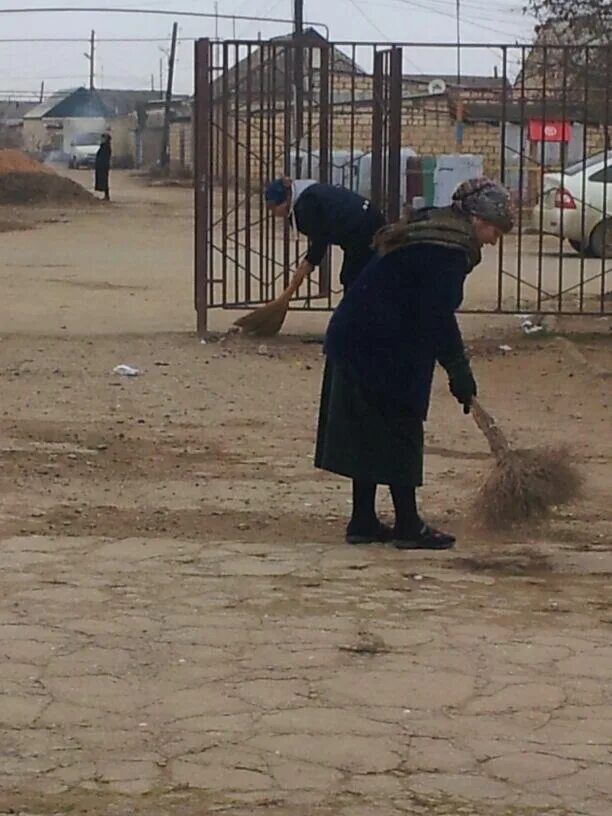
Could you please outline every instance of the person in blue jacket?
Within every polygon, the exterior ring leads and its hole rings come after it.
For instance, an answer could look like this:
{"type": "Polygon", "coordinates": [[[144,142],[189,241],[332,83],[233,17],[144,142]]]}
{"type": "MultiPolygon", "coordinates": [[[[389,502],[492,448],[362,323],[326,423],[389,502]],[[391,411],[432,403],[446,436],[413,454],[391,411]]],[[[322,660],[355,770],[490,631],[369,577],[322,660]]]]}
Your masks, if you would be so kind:
{"type": "Polygon", "coordinates": [[[439,362],[448,372],[450,391],[468,414],[477,390],[455,314],[462,301],[465,278],[480,261],[482,245],[495,243],[514,226],[509,193],[496,182],[483,178],[462,183],[456,190],[451,207],[416,211],[403,220],[380,231],[376,239],[378,256],[371,261],[342,300],[329,323],[325,346],[326,357],[315,459],[316,467],[353,479],[353,514],[346,530],[349,544],[392,540],[399,549],[448,549],[456,542],[454,536],[435,530],[422,520],[417,509],[416,490],[423,482],[423,424],[427,417],[435,363],[439,362]],[[389,485],[395,510],[395,525],[392,530],[379,522],[375,507],[376,484],[389,485]]]}
{"type": "Polygon", "coordinates": [[[368,199],[346,188],[310,180],[292,180],[285,178],[280,178],[267,184],[265,191],[265,201],[276,217],[289,219],[297,231],[308,237],[308,251],[293,277],[300,282],[321,263],[330,245],[340,246],[345,251],[340,277],[345,292],[353,285],[362,270],[375,254],[372,245],[374,235],[385,223],[384,216],[368,199]]]}

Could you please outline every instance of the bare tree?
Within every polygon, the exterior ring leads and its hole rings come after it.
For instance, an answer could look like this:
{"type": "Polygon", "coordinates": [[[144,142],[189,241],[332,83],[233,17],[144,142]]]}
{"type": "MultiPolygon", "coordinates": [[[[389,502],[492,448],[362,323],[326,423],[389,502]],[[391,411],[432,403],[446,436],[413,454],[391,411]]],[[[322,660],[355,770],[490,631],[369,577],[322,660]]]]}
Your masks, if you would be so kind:
{"type": "Polygon", "coordinates": [[[530,53],[525,70],[528,79],[543,82],[542,77],[546,77],[546,94],[582,107],[590,120],[604,127],[606,135],[612,124],[612,3],[608,0],[528,0],[528,9],[539,21],[537,47],[530,53]]]}

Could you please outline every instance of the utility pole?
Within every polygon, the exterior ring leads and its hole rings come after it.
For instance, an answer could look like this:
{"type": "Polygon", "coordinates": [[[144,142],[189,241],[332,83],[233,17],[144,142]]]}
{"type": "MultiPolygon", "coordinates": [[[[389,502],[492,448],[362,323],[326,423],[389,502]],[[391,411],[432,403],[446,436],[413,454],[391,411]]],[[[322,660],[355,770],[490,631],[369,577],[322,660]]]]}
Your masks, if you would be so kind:
{"type": "Polygon", "coordinates": [[[170,118],[175,61],[176,61],[176,53],[178,29],[178,22],[173,24],[171,45],[168,66],[168,73],[164,115],[164,121],[160,163],[162,167],[167,167],[169,163],[169,150],[170,118]]]}
{"type": "Polygon", "coordinates": [[[43,80],[41,83],[39,99],[39,102],[42,103],[44,99],[45,83],[43,80]]]}
{"type": "Polygon", "coordinates": [[[163,58],[160,58],[159,63],[159,88],[160,98],[163,98],[163,58]]]}
{"type": "Polygon", "coordinates": [[[92,30],[90,37],[90,47],[89,52],[84,54],[89,63],[89,89],[94,90],[95,69],[95,31],[92,30]]]}

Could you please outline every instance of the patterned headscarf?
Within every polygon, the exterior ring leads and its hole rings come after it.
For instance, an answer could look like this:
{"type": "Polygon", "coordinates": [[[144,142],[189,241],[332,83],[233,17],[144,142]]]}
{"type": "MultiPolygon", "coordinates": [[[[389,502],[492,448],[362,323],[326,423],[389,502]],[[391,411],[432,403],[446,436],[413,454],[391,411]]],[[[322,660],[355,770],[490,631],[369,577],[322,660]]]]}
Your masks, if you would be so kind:
{"type": "Polygon", "coordinates": [[[453,206],[458,209],[500,228],[503,232],[507,233],[511,231],[514,225],[513,210],[510,195],[507,189],[496,181],[484,177],[463,181],[456,189],[453,195],[453,206]]]}

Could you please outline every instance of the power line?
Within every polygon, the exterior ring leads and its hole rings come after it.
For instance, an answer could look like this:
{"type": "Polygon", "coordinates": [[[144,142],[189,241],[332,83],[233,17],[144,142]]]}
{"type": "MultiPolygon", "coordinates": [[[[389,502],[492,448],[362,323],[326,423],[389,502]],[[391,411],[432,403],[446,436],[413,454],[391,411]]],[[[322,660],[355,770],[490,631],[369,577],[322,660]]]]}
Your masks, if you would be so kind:
{"type": "MultiPolygon", "coordinates": [[[[211,12],[177,11],[165,9],[110,7],[91,7],[58,6],[54,7],[33,7],[0,9],[0,14],[71,13],[102,13],[160,15],[165,16],[202,18],[209,19],[244,20],[253,22],[292,24],[293,20],[289,18],[265,17],[267,18],[241,14],[219,14],[211,12]]],[[[326,39],[330,39],[329,27],[325,23],[312,21],[305,21],[305,25],[312,27],[319,27],[324,29],[326,39]]]]}
{"type": "MultiPolygon", "coordinates": [[[[455,20],[457,16],[453,13],[444,11],[432,7],[431,5],[427,5],[420,3],[415,0],[396,0],[404,5],[411,6],[442,16],[455,20]]],[[[462,16],[462,20],[468,24],[478,28],[507,36],[517,36],[514,32],[503,31],[499,29],[491,27],[477,21],[470,17],[462,16]]]]}
{"type": "MultiPolygon", "coordinates": [[[[361,15],[387,42],[391,42],[389,38],[386,34],[369,16],[360,6],[357,0],[347,0],[361,15]]],[[[405,57],[407,62],[420,72],[422,72],[423,68],[409,58],[405,57]]]]}
{"type": "MultiPolygon", "coordinates": [[[[91,42],[89,37],[52,37],[22,38],[11,37],[13,38],[0,38],[0,44],[13,43],[78,43],[82,44],[91,42]]],[[[96,36],[96,43],[167,43],[167,37],[109,37],[105,38],[96,36]]],[[[179,37],[178,42],[193,42],[197,39],[193,37],[179,37]]]]}

